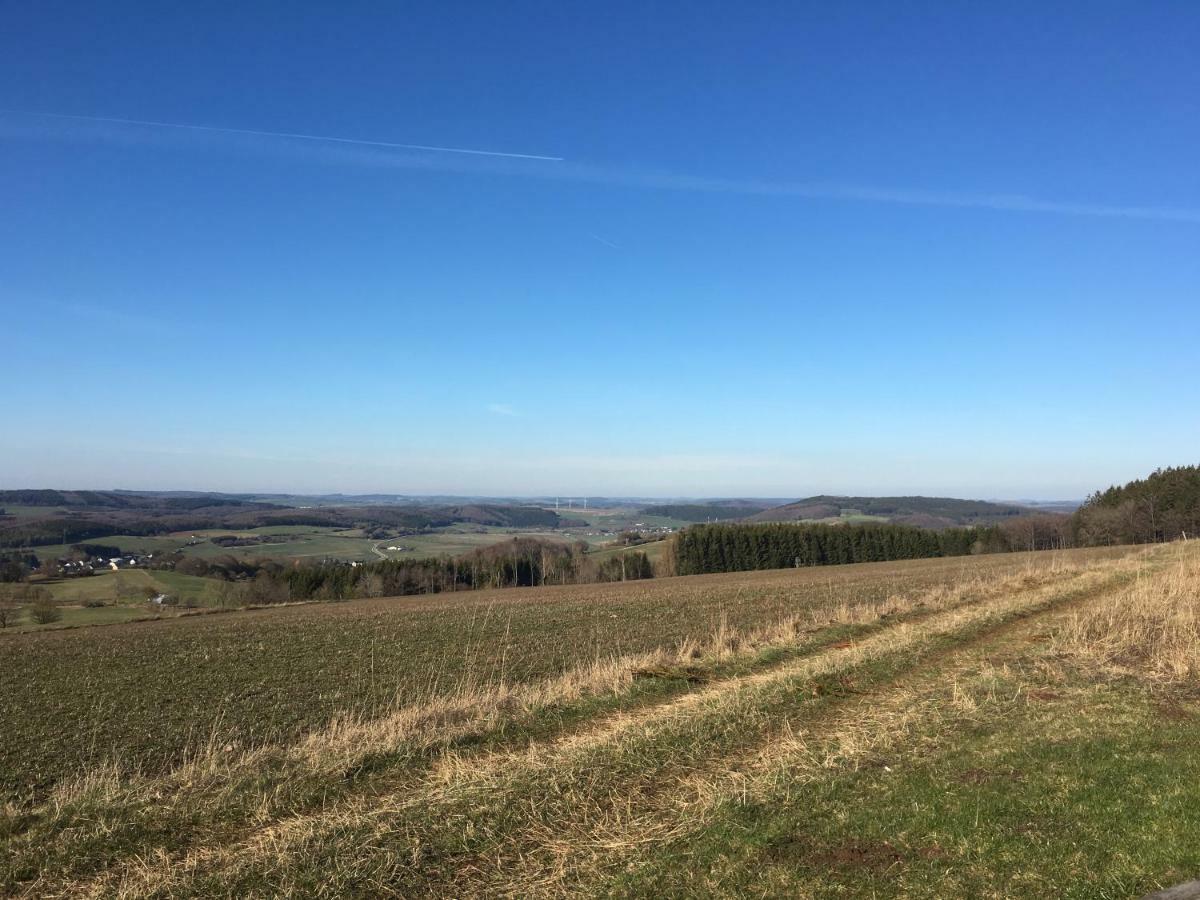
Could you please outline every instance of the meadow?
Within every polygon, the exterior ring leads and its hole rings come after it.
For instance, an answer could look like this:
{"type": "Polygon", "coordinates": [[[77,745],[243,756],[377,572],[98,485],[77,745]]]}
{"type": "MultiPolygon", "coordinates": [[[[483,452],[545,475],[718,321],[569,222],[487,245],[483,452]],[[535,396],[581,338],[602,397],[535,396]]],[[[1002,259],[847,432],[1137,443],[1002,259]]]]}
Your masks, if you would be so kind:
{"type": "Polygon", "coordinates": [[[1196,612],[1200,551],[1193,544],[945,559],[286,607],[119,626],[0,636],[0,722],[4,724],[0,883],[10,893],[223,896],[271,893],[420,896],[452,895],[1131,896],[1188,877],[1200,867],[1200,822],[1188,814],[1200,798],[1196,612]]]}

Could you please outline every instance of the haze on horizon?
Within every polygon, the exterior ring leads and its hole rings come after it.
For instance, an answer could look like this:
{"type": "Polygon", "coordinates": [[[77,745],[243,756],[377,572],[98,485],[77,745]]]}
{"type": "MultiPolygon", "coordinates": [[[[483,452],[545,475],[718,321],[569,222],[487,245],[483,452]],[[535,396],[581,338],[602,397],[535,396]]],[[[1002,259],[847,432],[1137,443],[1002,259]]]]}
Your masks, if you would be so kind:
{"type": "Polygon", "coordinates": [[[869,475],[869,455],[824,461],[820,472],[786,460],[685,457],[581,459],[556,458],[531,461],[498,474],[496,465],[484,458],[456,460],[447,476],[448,462],[427,460],[393,466],[361,460],[348,462],[239,457],[235,459],[151,451],[132,451],[121,460],[113,458],[76,463],[67,451],[63,457],[63,476],[40,477],[36,467],[24,474],[19,465],[4,466],[0,489],[42,488],[107,490],[198,491],[308,495],[347,494],[529,498],[635,497],[642,498],[799,498],[823,494],[843,496],[947,496],[988,500],[1077,501],[1117,480],[1082,484],[1068,471],[1030,472],[1026,482],[981,479],[978,472],[964,470],[961,481],[926,473],[909,481],[887,481],[869,475]],[[111,472],[127,471],[124,480],[112,481],[111,472]]]}
{"type": "Polygon", "coordinates": [[[442,5],[329,18],[255,2],[224,10],[147,7],[134,17],[49,2],[12,9],[0,46],[0,285],[9,383],[19,401],[0,433],[0,488],[42,487],[533,496],[798,497],[819,493],[1063,500],[1196,458],[1200,421],[1194,386],[1200,276],[1200,96],[1195,59],[1200,19],[1189,5],[1108,3],[1074,8],[767,4],[753,9],[442,5]]]}

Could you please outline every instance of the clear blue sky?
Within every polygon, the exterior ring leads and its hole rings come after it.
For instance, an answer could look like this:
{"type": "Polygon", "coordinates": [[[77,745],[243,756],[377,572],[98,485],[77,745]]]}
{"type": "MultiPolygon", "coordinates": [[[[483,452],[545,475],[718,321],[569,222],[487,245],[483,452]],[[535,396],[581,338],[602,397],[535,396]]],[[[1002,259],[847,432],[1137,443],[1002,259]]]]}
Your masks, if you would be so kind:
{"type": "Polygon", "coordinates": [[[9,414],[0,435],[0,486],[547,494],[799,496],[815,492],[931,493],[981,497],[1069,497],[1200,456],[1197,346],[1200,330],[1200,14],[1195,3],[344,4],[122,4],[7,4],[0,54],[0,246],[0,287],[9,414]],[[39,112],[557,157],[543,160],[28,115],[39,112]]]}

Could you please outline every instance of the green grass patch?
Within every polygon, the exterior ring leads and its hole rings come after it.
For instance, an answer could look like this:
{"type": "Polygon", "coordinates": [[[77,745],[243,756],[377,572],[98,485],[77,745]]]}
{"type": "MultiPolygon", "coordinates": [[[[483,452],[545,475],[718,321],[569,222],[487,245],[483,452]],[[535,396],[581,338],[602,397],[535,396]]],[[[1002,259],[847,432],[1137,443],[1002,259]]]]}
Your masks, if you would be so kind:
{"type": "Polygon", "coordinates": [[[1196,876],[1200,869],[1200,763],[1200,705],[1165,702],[1157,692],[1138,682],[1112,683],[1078,674],[1043,683],[1025,671],[998,677],[992,671],[986,699],[937,728],[918,728],[899,744],[818,772],[776,781],[770,790],[723,803],[707,825],[649,854],[599,892],[643,896],[1028,897],[1131,898],[1196,876]],[[687,875],[678,861],[687,858],[687,875]]]}

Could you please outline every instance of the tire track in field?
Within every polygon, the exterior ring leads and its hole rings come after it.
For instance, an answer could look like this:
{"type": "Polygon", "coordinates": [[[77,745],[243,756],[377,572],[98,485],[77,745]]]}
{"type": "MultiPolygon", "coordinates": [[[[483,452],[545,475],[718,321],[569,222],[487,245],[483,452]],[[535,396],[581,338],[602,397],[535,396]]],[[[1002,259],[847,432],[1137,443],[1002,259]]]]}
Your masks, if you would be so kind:
{"type": "Polygon", "coordinates": [[[422,869],[438,865],[423,849],[430,830],[449,838],[458,829],[482,829],[515,816],[512,828],[499,827],[443,859],[454,863],[456,889],[498,889],[487,873],[497,868],[484,860],[512,858],[525,876],[571,868],[563,852],[601,857],[613,849],[665,840],[677,826],[662,812],[681,803],[679,789],[699,772],[718,771],[735,755],[753,752],[772,737],[771,721],[794,693],[817,676],[851,671],[863,664],[916,651],[919,666],[937,652],[936,641],[969,636],[973,628],[990,634],[1016,617],[1039,613],[1117,585],[1130,565],[1113,562],[976,609],[953,608],[930,616],[920,628],[902,622],[851,647],[828,649],[811,656],[697,691],[645,712],[617,716],[559,741],[495,754],[483,759],[450,755],[418,786],[401,796],[375,797],[275,823],[237,846],[198,848],[182,859],[148,859],[144,869],[118,881],[94,883],[94,887],[138,894],[148,891],[203,892],[223,883],[236,892],[237,878],[282,886],[296,867],[302,868],[335,847],[342,868],[369,878],[372,889],[387,893],[429,884],[422,869]],[[709,754],[692,741],[720,733],[734,721],[748,734],[709,754]],[[392,854],[386,873],[372,867],[371,856],[392,854]]]}
{"type": "MultiPolygon", "coordinates": [[[[1080,591],[1072,591],[1041,604],[1023,608],[974,634],[968,624],[966,639],[921,654],[912,666],[902,667],[894,678],[865,690],[853,690],[808,717],[797,732],[794,721],[787,719],[764,732],[761,740],[709,761],[674,781],[669,790],[647,796],[649,802],[616,833],[604,821],[588,823],[572,834],[562,823],[541,833],[541,844],[557,857],[549,866],[544,854],[523,853],[504,874],[503,881],[488,883],[483,893],[514,897],[576,893],[567,886],[584,878],[631,867],[638,856],[669,842],[683,842],[706,824],[706,815],[722,802],[735,800],[770,783],[787,753],[808,752],[828,741],[847,738],[861,742],[856,751],[861,754],[875,742],[893,737],[923,718],[905,709],[918,695],[914,685],[929,681],[944,688],[947,678],[976,666],[979,648],[996,646],[1020,632],[1043,626],[1048,617],[1058,617],[1078,606],[1118,589],[1128,578],[1119,575],[1080,591]],[[881,706],[900,713],[901,727],[878,713],[881,706]]],[[[926,706],[921,712],[941,712],[926,706]]]]}

